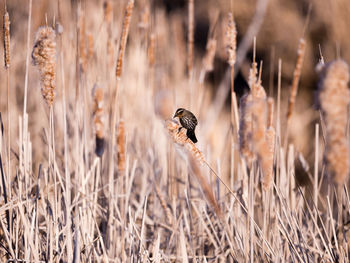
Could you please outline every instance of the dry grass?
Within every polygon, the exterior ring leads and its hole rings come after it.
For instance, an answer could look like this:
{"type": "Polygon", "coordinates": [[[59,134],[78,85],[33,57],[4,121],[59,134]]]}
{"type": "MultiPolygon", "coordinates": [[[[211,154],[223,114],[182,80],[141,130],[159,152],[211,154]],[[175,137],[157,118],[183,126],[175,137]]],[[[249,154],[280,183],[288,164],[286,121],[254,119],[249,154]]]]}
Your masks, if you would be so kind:
{"type": "Polygon", "coordinates": [[[346,13],[348,6],[345,0],[340,0],[330,4],[326,0],[314,1],[308,28],[304,31],[307,6],[299,7],[296,1],[269,0],[229,1],[188,1],[180,8],[167,12],[160,1],[139,0],[105,1],[33,1],[12,0],[0,7],[3,16],[4,64],[0,77],[7,80],[0,84],[0,262],[284,262],[348,262],[350,205],[348,193],[349,151],[349,70],[347,63],[349,59],[346,13]],[[172,116],[178,107],[190,108],[198,117],[198,143],[194,145],[172,116]],[[306,87],[319,82],[319,112],[314,108],[306,87]],[[334,61],[319,67],[321,74],[317,78],[314,69],[319,59],[319,43],[326,61],[334,61]],[[333,54],[334,42],[339,43],[338,54],[333,54]],[[323,10],[332,10],[332,22],[323,10]],[[275,64],[274,57],[279,59],[279,70],[274,70],[275,64]],[[248,83],[249,92],[243,93],[244,81],[248,83]],[[274,79],[278,77],[278,92],[274,90],[274,79]],[[301,32],[303,37],[296,55],[301,32]],[[254,31],[257,36],[253,51],[254,31]]]}

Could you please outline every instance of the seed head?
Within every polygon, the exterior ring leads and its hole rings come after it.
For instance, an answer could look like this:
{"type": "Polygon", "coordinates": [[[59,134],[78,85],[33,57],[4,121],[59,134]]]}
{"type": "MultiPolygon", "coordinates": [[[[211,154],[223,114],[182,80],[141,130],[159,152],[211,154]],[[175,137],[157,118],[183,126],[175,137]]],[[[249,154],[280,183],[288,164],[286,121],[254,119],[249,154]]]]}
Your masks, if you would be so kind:
{"type": "Polygon", "coordinates": [[[33,64],[38,67],[40,73],[41,85],[41,89],[42,95],[49,106],[52,106],[54,101],[56,84],[55,82],[56,72],[55,68],[56,66],[56,49],[55,32],[52,28],[47,26],[39,27],[35,37],[34,46],[32,52],[32,56],[33,64]]]}

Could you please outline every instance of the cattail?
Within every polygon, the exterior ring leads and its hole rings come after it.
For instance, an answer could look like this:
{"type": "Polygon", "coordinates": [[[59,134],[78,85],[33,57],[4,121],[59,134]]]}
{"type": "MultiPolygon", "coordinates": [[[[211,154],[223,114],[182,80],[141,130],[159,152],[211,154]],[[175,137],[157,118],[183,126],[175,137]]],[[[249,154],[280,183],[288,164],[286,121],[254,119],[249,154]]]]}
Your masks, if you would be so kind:
{"type": "Polygon", "coordinates": [[[251,139],[252,141],[252,115],[249,106],[252,102],[253,98],[250,92],[247,94],[243,95],[240,101],[239,111],[240,115],[239,138],[239,147],[241,155],[245,158],[246,162],[249,164],[254,160],[254,156],[252,148],[251,139]]]}
{"type": "Polygon", "coordinates": [[[85,22],[85,18],[82,14],[80,17],[79,40],[79,62],[82,72],[84,72],[86,71],[87,63],[86,42],[86,37],[85,22]]]}
{"type": "Polygon", "coordinates": [[[184,129],[179,129],[180,125],[175,121],[171,120],[167,120],[165,125],[171,137],[176,144],[185,148],[185,154],[189,162],[189,166],[192,172],[197,179],[208,201],[216,212],[218,216],[221,216],[221,210],[218,204],[210,186],[206,178],[202,174],[200,168],[197,164],[205,164],[209,166],[205,160],[203,153],[199,150],[191,140],[189,140],[184,129]]]}
{"type": "Polygon", "coordinates": [[[111,23],[112,19],[112,14],[113,10],[112,1],[108,0],[106,0],[103,5],[104,11],[104,19],[107,24],[111,23]]]}
{"type": "Polygon", "coordinates": [[[118,171],[121,172],[125,170],[125,124],[123,120],[122,119],[119,123],[117,130],[117,153],[118,167],[118,171]]]}
{"type": "Polygon", "coordinates": [[[94,50],[94,43],[93,36],[90,32],[90,34],[88,34],[88,51],[87,55],[88,55],[87,57],[89,61],[93,58],[94,50]]]}
{"type": "Polygon", "coordinates": [[[113,66],[114,61],[113,57],[114,59],[114,48],[113,41],[110,39],[108,39],[107,42],[107,50],[108,60],[109,60],[108,62],[111,67],[113,66]]]}
{"type": "Polygon", "coordinates": [[[236,61],[236,35],[237,37],[236,25],[234,21],[232,13],[228,13],[228,23],[226,31],[226,37],[227,45],[226,43],[227,48],[228,60],[228,64],[232,67],[233,67],[236,61]]]}
{"type": "Polygon", "coordinates": [[[122,67],[125,50],[127,42],[127,40],[130,24],[132,14],[134,5],[134,0],[129,0],[126,8],[123,22],[123,26],[122,31],[120,43],[116,69],[116,77],[120,79],[122,72],[122,67]]]}
{"type": "Polygon", "coordinates": [[[204,156],[203,154],[187,136],[184,128],[179,130],[180,126],[177,122],[168,120],[166,122],[166,127],[171,136],[175,143],[179,145],[184,146],[187,150],[193,157],[196,160],[202,164],[205,162],[204,156]]]}
{"type": "Polygon", "coordinates": [[[5,67],[6,69],[10,67],[10,21],[8,12],[6,11],[3,17],[3,29],[4,47],[4,61],[5,67]]]}
{"type": "Polygon", "coordinates": [[[33,64],[39,68],[41,83],[42,88],[41,89],[42,95],[49,106],[52,106],[54,101],[55,95],[55,89],[56,85],[55,80],[56,73],[55,69],[56,65],[56,51],[55,32],[52,28],[47,26],[44,26],[39,28],[36,34],[34,44],[32,55],[33,64]]]}
{"type": "Polygon", "coordinates": [[[350,100],[350,93],[348,89],[349,75],[349,68],[346,62],[342,60],[337,60],[323,66],[320,74],[319,91],[318,96],[319,100],[319,104],[323,114],[326,128],[326,141],[324,157],[328,174],[332,176],[334,182],[340,185],[344,184],[346,182],[349,171],[349,149],[346,135],[346,131],[348,115],[348,107],[350,100]]]}
{"type": "Polygon", "coordinates": [[[203,65],[203,69],[207,72],[209,72],[213,70],[214,68],[214,61],[216,50],[217,42],[214,38],[210,38],[207,43],[206,50],[206,54],[204,58],[202,63],[203,65]]]}
{"type": "Polygon", "coordinates": [[[95,151],[96,155],[100,157],[103,155],[105,146],[104,131],[104,111],[103,102],[104,94],[103,89],[95,84],[93,90],[93,108],[94,122],[95,132],[96,146],[95,151]]]}
{"type": "Polygon", "coordinates": [[[154,66],[155,62],[155,35],[156,34],[152,33],[149,38],[149,43],[147,52],[148,58],[148,62],[151,67],[154,66]]]}
{"type": "Polygon", "coordinates": [[[192,76],[193,68],[193,62],[194,58],[193,54],[194,42],[194,0],[188,0],[188,23],[187,46],[188,44],[187,51],[188,53],[187,62],[188,76],[190,77],[192,76]]]}
{"type": "Polygon", "coordinates": [[[304,39],[302,37],[299,41],[299,44],[297,54],[297,61],[296,66],[294,70],[293,77],[292,86],[290,91],[290,95],[288,105],[287,119],[288,121],[291,117],[293,110],[295,102],[298,89],[299,82],[301,74],[303,62],[305,54],[306,43],[304,39]]]}
{"type": "Polygon", "coordinates": [[[62,24],[57,21],[56,20],[55,29],[54,27],[56,35],[61,35],[63,33],[64,29],[62,25],[62,24]]]}
{"type": "Polygon", "coordinates": [[[150,9],[149,5],[145,5],[140,13],[140,22],[138,23],[138,27],[141,29],[145,30],[149,27],[150,19],[150,9]]]}

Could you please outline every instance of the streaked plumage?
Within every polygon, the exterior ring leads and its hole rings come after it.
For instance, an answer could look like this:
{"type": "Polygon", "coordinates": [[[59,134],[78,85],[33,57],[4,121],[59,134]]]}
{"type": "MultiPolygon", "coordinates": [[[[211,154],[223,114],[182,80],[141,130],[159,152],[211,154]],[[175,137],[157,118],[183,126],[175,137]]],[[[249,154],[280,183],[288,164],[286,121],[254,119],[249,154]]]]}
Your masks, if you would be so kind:
{"type": "Polygon", "coordinates": [[[181,108],[178,108],[174,116],[174,118],[179,117],[180,122],[182,126],[183,127],[187,130],[186,134],[188,138],[192,140],[193,144],[197,142],[197,139],[195,135],[195,127],[196,127],[198,123],[197,119],[193,113],[185,109],[181,108]]]}

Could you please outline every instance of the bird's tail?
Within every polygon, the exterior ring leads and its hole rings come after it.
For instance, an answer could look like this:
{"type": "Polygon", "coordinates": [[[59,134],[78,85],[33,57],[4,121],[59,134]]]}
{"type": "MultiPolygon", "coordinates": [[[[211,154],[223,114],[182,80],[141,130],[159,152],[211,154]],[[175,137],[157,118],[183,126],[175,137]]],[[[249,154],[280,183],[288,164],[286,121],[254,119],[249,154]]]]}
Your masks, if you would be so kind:
{"type": "Polygon", "coordinates": [[[194,143],[197,143],[198,140],[197,139],[195,135],[195,134],[194,130],[187,130],[187,133],[186,134],[189,139],[194,143]]]}

